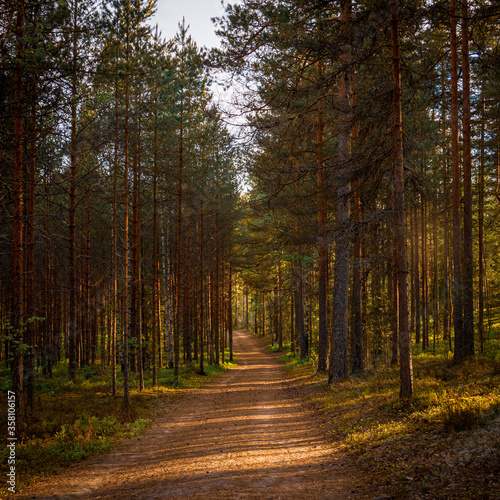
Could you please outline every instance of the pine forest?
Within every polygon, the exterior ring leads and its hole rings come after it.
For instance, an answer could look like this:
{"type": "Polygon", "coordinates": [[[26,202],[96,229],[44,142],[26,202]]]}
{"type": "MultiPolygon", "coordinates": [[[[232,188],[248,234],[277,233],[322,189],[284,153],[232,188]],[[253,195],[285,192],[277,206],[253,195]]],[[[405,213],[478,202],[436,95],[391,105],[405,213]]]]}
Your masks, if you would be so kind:
{"type": "Polygon", "coordinates": [[[173,36],[166,36],[153,18],[162,0],[0,0],[0,386],[0,423],[8,439],[0,454],[3,476],[0,493],[8,498],[131,498],[470,499],[500,499],[500,3],[495,0],[247,0],[222,4],[211,22],[220,46],[202,47],[188,21],[199,2],[189,2],[173,36]]]}

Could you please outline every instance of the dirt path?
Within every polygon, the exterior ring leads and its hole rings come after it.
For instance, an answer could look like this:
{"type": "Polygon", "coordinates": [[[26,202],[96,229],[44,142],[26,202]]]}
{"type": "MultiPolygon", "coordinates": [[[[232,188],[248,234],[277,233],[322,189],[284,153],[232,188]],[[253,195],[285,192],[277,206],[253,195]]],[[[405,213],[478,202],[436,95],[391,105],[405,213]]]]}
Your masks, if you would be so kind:
{"type": "Polygon", "coordinates": [[[255,338],[235,331],[234,342],[240,365],[218,378],[206,387],[181,398],[175,406],[140,437],[123,442],[107,454],[79,465],[45,483],[39,483],[18,498],[153,499],[185,498],[190,499],[367,499],[376,496],[367,494],[362,477],[327,443],[309,411],[291,394],[281,368],[269,353],[263,351],[255,338]]]}

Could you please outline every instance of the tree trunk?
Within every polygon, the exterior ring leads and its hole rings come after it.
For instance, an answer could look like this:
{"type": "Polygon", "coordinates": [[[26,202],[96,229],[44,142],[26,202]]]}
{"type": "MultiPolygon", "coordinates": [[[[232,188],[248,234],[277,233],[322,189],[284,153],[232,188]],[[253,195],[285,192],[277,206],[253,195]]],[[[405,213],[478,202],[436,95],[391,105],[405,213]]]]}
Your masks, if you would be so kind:
{"type": "Polygon", "coordinates": [[[172,332],[172,319],[171,314],[172,308],[171,269],[169,249],[169,227],[167,221],[167,235],[165,239],[164,230],[165,222],[163,219],[162,230],[162,234],[161,238],[162,242],[162,250],[163,258],[162,258],[164,306],[165,322],[166,349],[167,353],[167,365],[170,370],[175,366],[173,360],[174,358],[172,332]]]}
{"type": "Polygon", "coordinates": [[[124,392],[124,405],[127,410],[129,406],[129,297],[129,141],[129,77],[128,72],[130,68],[129,64],[130,54],[130,36],[129,29],[130,7],[127,3],[126,22],[127,22],[126,41],[126,48],[125,61],[126,65],[125,82],[125,102],[124,131],[124,172],[123,176],[124,182],[123,207],[124,217],[123,224],[124,230],[123,239],[124,243],[123,270],[124,275],[123,282],[123,323],[122,327],[123,331],[123,360],[122,360],[124,384],[123,388],[124,392]]]}
{"type": "Polygon", "coordinates": [[[409,330],[407,276],[408,272],[405,209],[404,194],[404,168],[402,122],[400,59],[398,25],[398,0],[391,0],[391,47],[393,78],[394,83],[392,102],[392,130],[393,148],[395,225],[398,281],[399,316],[400,377],[400,398],[411,398],[413,391],[413,378],[411,344],[411,338],[409,330]]]}
{"type": "Polygon", "coordinates": [[[23,342],[22,324],[25,320],[24,286],[23,237],[24,228],[23,219],[24,212],[23,167],[23,99],[24,90],[23,79],[23,71],[24,45],[23,39],[25,18],[25,3],[21,1],[17,10],[16,27],[16,61],[14,69],[14,166],[13,177],[14,182],[13,241],[12,261],[13,275],[12,279],[13,293],[11,325],[13,329],[14,338],[11,347],[13,354],[13,362],[12,371],[16,413],[20,419],[21,400],[23,388],[23,357],[20,347],[23,342]]]}
{"type": "MultiPolygon", "coordinates": [[[[35,184],[36,162],[36,141],[37,127],[36,94],[37,89],[36,80],[36,74],[32,78],[29,146],[28,178],[27,195],[28,193],[27,222],[26,288],[26,318],[29,320],[35,317],[35,203],[35,184]]],[[[27,322],[24,343],[27,347],[24,357],[24,384],[26,389],[27,401],[30,408],[34,405],[34,369],[36,336],[35,333],[35,322],[27,322]]]]}
{"type": "Polygon", "coordinates": [[[76,212],[77,144],[76,146],[77,128],[77,59],[78,41],[77,28],[76,30],[78,15],[78,0],[75,0],[74,4],[73,19],[72,62],[71,95],[70,111],[71,115],[70,172],[69,227],[69,295],[69,373],[72,380],[75,381],[77,366],[77,358],[76,309],[76,222],[75,218],[76,212]]]}
{"type": "Polygon", "coordinates": [[[416,306],[415,293],[415,242],[414,219],[413,215],[414,213],[413,208],[410,208],[409,226],[410,236],[410,261],[411,265],[410,282],[411,287],[410,302],[410,333],[413,333],[415,330],[415,310],[416,306]]]}
{"type": "Polygon", "coordinates": [[[229,361],[233,363],[233,342],[232,303],[232,253],[231,244],[229,244],[229,272],[228,295],[228,317],[227,322],[228,322],[229,352],[229,361]]]}
{"type": "Polygon", "coordinates": [[[182,273],[181,261],[182,255],[182,197],[183,191],[182,186],[183,164],[183,101],[181,97],[180,112],[179,161],[178,178],[178,203],[177,226],[177,246],[175,262],[176,268],[175,276],[176,278],[176,325],[174,331],[174,381],[178,381],[179,365],[179,351],[181,316],[181,309],[182,273]]]}
{"type": "Polygon", "coordinates": [[[392,241],[392,259],[391,272],[388,278],[391,282],[391,297],[392,301],[391,314],[392,327],[391,328],[392,332],[391,345],[391,366],[395,366],[398,362],[398,307],[399,303],[398,298],[398,284],[397,261],[397,240],[393,236],[392,241]]]}
{"type": "Polygon", "coordinates": [[[299,248],[299,258],[295,266],[295,288],[294,292],[295,298],[295,322],[296,330],[299,334],[300,356],[301,359],[305,359],[308,354],[308,348],[304,320],[303,295],[303,277],[301,256],[299,248]]]}
{"type": "Polygon", "coordinates": [[[486,107],[484,93],[483,89],[482,103],[481,126],[480,162],[479,169],[479,189],[478,212],[478,262],[479,266],[478,285],[478,328],[481,354],[483,353],[484,345],[484,178],[485,156],[485,121],[486,107]]]}
{"type": "Polygon", "coordinates": [[[245,290],[245,328],[248,332],[249,326],[249,291],[247,287],[245,290]]]}
{"type": "Polygon", "coordinates": [[[265,298],[265,293],[263,293],[262,296],[262,336],[265,337],[266,331],[265,326],[266,328],[266,317],[265,298]]]}
{"type": "MultiPolygon", "coordinates": [[[[449,266],[449,205],[448,166],[445,154],[445,150],[443,147],[442,154],[443,162],[442,166],[443,170],[443,303],[443,340],[448,340],[451,349],[450,320],[450,305],[449,266]]],[[[446,142],[446,123],[445,119],[446,113],[445,99],[446,91],[445,85],[446,77],[444,60],[442,63],[442,103],[441,124],[443,137],[443,141],[446,142]]]]}
{"type": "MultiPolygon", "coordinates": [[[[154,115],[153,148],[153,237],[152,260],[152,320],[152,368],[153,374],[152,386],[157,387],[157,357],[156,353],[157,343],[157,313],[158,269],[158,239],[157,216],[157,189],[158,167],[158,117],[157,80],[155,77],[154,90],[154,115]]],[[[158,44],[158,26],[156,26],[155,43],[158,44]]],[[[158,345],[161,350],[161,337],[159,337],[158,345]]],[[[161,332],[158,328],[158,334],[161,332]]]]}
{"type": "Polygon", "coordinates": [[[429,318],[428,301],[428,252],[427,229],[426,215],[427,213],[426,207],[427,203],[422,193],[421,200],[421,230],[422,252],[422,327],[422,349],[425,353],[428,347],[429,318]]]}
{"type": "Polygon", "coordinates": [[[277,333],[278,339],[277,337],[278,345],[281,352],[283,345],[283,336],[282,332],[283,328],[282,323],[283,323],[282,310],[282,277],[281,262],[281,258],[278,262],[278,328],[277,333]]]}
{"type": "Polygon", "coordinates": [[[200,214],[200,295],[200,366],[199,373],[204,375],[204,343],[205,321],[205,308],[206,310],[205,299],[206,296],[205,291],[204,260],[204,197],[203,199],[205,188],[205,165],[203,161],[202,167],[201,180],[201,191],[200,214]]]}
{"type": "MultiPolygon", "coordinates": [[[[318,171],[317,176],[318,198],[318,275],[319,328],[318,335],[318,372],[325,372],[327,368],[328,344],[327,311],[327,268],[328,262],[326,234],[326,223],[327,219],[326,202],[325,168],[323,156],[324,130],[324,102],[322,98],[318,101],[318,111],[316,119],[316,136],[317,140],[316,153],[316,160],[318,171]]],[[[323,75],[322,62],[317,62],[318,74],[318,78],[321,82],[323,75]]]]}
{"type": "Polygon", "coordinates": [[[432,227],[433,249],[433,287],[432,300],[433,322],[433,350],[435,353],[436,345],[436,339],[439,333],[439,263],[438,240],[438,231],[437,227],[438,219],[438,182],[437,161],[433,159],[433,174],[434,184],[432,206],[432,227]]]}
{"type": "Polygon", "coordinates": [[[142,314],[141,310],[142,306],[141,293],[141,248],[140,225],[140,157],[141,123],[139,111],[141,104],[140,94],[141,85],[139,84],[135,98],[135,134],[133,134],[133,156],[132,167],[133,171],[132,200],[131,255],[131,272],[132,276],[131,291],[131,326],[130,331],[131,337],[136,341],[131,358],[132,366],[132,371],[138,371],[139,379],[139,390],[144,390],[144,384],[142,362],[142,314]]]}
{"type": "Polygon", "coordinates": [[[117,360],[117,334],[118,300],[118,207],[117,194],[118,172],[118,142],[119,120],[118,83],[118,48],[117,50],[115,64],[115,117],[114,140],[113,173],[113,247],[112,252],[113,282],[112,314],[111,333],[111,359],[112,381],[112,395],[116,396],[117,384],[116,362],[117,360]]]}
{"type": "Polygon", "coordinates": [[[214,298],[213,296],[214,304],[214,336],[215,358],[215,364],[218,365],[220,364],[220,354],[219,337],[220,333],[219,322],[219,243],[220,245],[219,236],[219,223],[218,212],[215,216],[215,269],[214,298]]]}
{"type": "Polygon", "coordinates": [[[462,57],[463,117],[462,121],[463,127],[463,213],[464,222],[463,245],[464,252],[463,259],[463,289],[462,293],[463,299],[463,346],[456,346],[456,360],[458,361],[474,355],[474,302],[473,255],[472,176],[471,137],[470,81],[470,66],[469,55],[468,0],[462,0],[462,57]]]}
{"type": "Polygon", "coordinates": [[[90,239],[91,235],[90,218],[90,207],[87,203],[86,212],[86,227],[85,250],[85,287],[84,291],[85,295],[85,301],[84,316],[83,320],[84,322],[85,340],[86,344],[85,349],[85,360],[84,364],[88,366],[90,365],[92,347],[91,346],[91,330],[92,314],[90,290],[91,289],[90,278],[90,260],[91,256],[90,253],[91,243],[90,239]]]}
{"type": "MultiPolygon", "coordinates": [[[[362,303],[361,268],[361,203],[360,180],[357,176],[353,184],[353,218],[356,225],[354,233],[353,255],[352,286],[351,298],[352,304],[351,360],[351,370],[353,374],[363,370],[363,326],[362,303]]],[[[355,106],[356,102],[356,94],[355,75],[353,71],[351,81],[351,93],[352,105],[355,106]]],[[[357,141],[358,133],[357,126],[353,125],[352,136],[353,141],[357,141]]],[[[326,274],[328,269],[326,264],[326,274]]]]}
{"type": "Polygon", "coordinates": [[[415,343],[417,344],[421,343],[421,309],[420,286],[420,252],[419,247],[420,237],[419,228],[418,207],[413,207],[414,233],[415,246],[414,263],[414,275],[413,273],[414,284],[413,291],[415,295],[415,343]]]}
{"type": "MultiPolygon", "coordinates": [[[[184,354],[187,362],[190,363],[192,360],[192,326],[190,320],[191,296],[190,298],[191,284],[191,247],[190,208],[188,204],[186,207],[185,220],[185,231],[184,242],[185,246],[184,255],[183,291],[183,332],[184,354]]],[[[191,191],[187,185],[187,192],[191,191]]]]}
{"type": "Polygon", "coordinates": [[[451,131],[452,153],[452,199],[453,253],[453,317],[455,340],[455,349],[454,358],[456,362],[462,362],[465,356],[464,345],[462,290],[462,266],[461,247],[460,206],[461,191],[460,186],[459,149],[458,84],[458,57],[456,29],[457,25],[456,8],[456,0],[450,0],[450,45],[451,67],[451,131]]]}
{"type": "MultiPolygon", "coordinates": [[[[337,168],[338,168],[336,195],[336,227],[333,302],[333,336],[331,345],[328,383],[344,380],[348,376],[347,361],[348,317],[349,267],[349,251],[350,185],[348,180],[351,157],[350,144],[350,123],[351,57],[347,49],[340,57],[342,69],[339,80],[339,97],[338,146],[337,168]]],[[[351,9],[351,0],[342,0],[341,33],[347,38],[351,9]]]]}

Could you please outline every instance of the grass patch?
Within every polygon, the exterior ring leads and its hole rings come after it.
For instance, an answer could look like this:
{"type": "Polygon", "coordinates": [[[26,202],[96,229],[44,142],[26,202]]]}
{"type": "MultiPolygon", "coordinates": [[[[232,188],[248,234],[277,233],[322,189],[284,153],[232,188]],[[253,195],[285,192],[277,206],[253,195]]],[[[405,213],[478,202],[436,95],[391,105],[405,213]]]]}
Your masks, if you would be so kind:
{"type": "Polygon", "coordinates": [[[267,348],[269,352],[289,352],[291,347],[291,346],[290,342],[286,342],[282,345],[281,349],[278,344],[267,345],[269,346],[267,348]]]}
{"type": "MultiPolygon", "coordinates": [[[[116,396],[112,395],[110,370],[98,365],[84,368],[78,372],[75,382],[69,381],[67,365],[54,366],[52,378],[37,372],[35,379],[35,405],[18,418],[18,440],[16,448],[16,473],[17,491],[36,481],[81,460],[104,452],[123,439],[139,435],[157,415],[168,409],[174,400],[188,390],[199,388],[215,377],[236,365],[237,359],[230,363],[226,352],[225,363],[218,366],[205,364],[205,375],[198,374],[199,364],[191,363],[180,367],[178,381],[174,383],[173,370],[165,368],[158,370],[158,385],[152,388],[152,372],[147,370],[144,374],[146,389],[138,391],[138,374],[130,373],[130,408],[126,411],[123,405],[123,394],[121,374],[118,375],[119,387],[116,396]]],[[[10,372],[5,370],[0,373],[0,387],[5,391],[10,388],[10,372]]],[[[0,464],[6,466],[8,448],[0,448],[0,464]]],[[[0,426],[7,428],[7,411],[2,411],[0,417],[0,426]]],[[[7,485],[5,481],[0,487],[0,498],[7,494],[7,485]]]]}
{"type": "Polygon", "coordinates": [[[297,383],[304,398],[322,417],[323,430],[337,445],[355,458],[366,473],[372,476],[370,483],[380,485],[380,494],[390,493],[398,498],[416,498],[425,495],[430,498],[445,498],[468,499],[500,497],[500,372],[496,341],[490,339],[488,355],[478,356],[460,366],[454,365],[445,345],[436,345],[436,353],[422,353],[417,345],[414,351],[415,396],[409,401],[399,400],[399,369],[386,366],[368,369],[332,386],[328,386],[326,376],[317,373],[314,360],[298,360],[288,353],[279,357],[291,379],[297,383]]]}

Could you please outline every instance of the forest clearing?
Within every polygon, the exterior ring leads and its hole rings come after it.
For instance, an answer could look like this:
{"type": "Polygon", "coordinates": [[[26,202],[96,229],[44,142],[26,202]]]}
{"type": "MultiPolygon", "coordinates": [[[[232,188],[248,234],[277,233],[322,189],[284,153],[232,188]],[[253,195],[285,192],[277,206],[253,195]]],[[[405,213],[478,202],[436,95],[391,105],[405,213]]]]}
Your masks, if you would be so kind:
{"type": "Polygon", "coordinates": [[[17,498],[119,498],[127,491],[128,498],[401,498],[500,499],[500,4],[495,0],[242,0],[222,5],[211,22],[220,42],[215,48],[199,47],[184,17],[175,35],[165,36],[154,22],[157,0],[0,0],[0,385],[2,392],[0,424],[6,431],[6,445],[0,452],[2,496],[17,498]]]}

